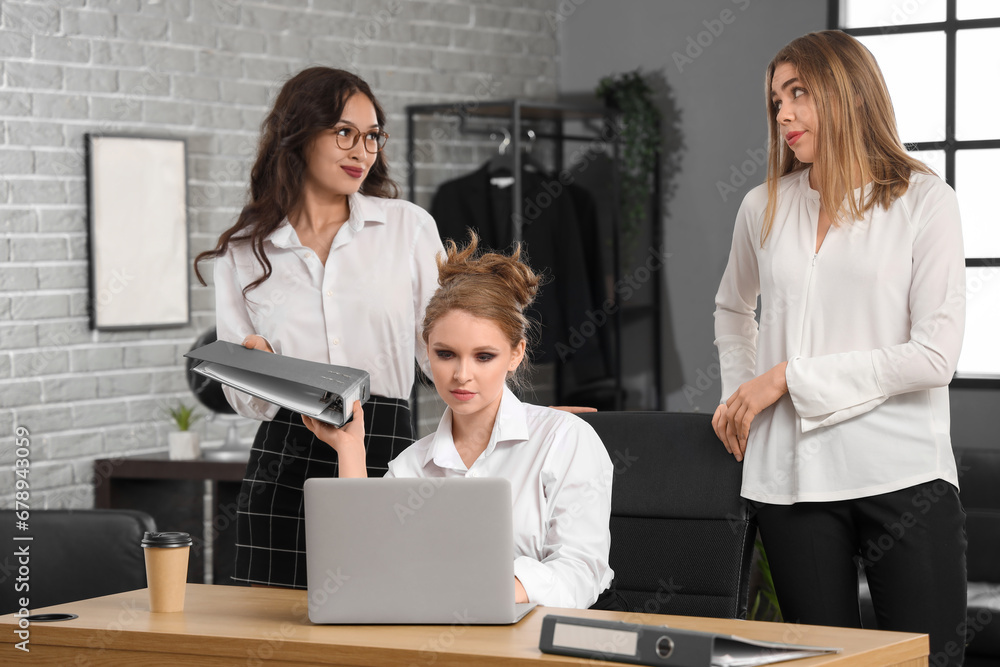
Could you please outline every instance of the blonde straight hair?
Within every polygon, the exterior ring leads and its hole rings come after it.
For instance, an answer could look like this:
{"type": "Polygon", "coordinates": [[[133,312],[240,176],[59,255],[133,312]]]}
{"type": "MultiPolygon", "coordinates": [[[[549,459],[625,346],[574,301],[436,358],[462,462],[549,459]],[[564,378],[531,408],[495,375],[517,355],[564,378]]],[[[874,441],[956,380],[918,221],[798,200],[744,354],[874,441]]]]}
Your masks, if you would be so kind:
{"type": "Polygon", "coordinates": [[[800,162],[780,135],[776,108],[771,99],[772,78],[777,65],[788,62],[796,68],[798,77],[815,102],[817,117],[815,163],[818,169],[821,205],[830,215],[833,224],[860,219],[877,204],[886,209],[908,189],[911,172],[933,173],[926,165],[908,155],[898,135],[894,111],[882,74],[874,57],[858,40],[840,31],[820,31],[795,39],[779,51],[767,67],[765,86],[769,140],[767,181],[768,199],[760,241],[762,248],[771,231],[777,208],[778,184],[781,177],[807,168],[809,164],[800,162]],[[872,184],[867,196],[853,197],[856,182],[872,184]]]}

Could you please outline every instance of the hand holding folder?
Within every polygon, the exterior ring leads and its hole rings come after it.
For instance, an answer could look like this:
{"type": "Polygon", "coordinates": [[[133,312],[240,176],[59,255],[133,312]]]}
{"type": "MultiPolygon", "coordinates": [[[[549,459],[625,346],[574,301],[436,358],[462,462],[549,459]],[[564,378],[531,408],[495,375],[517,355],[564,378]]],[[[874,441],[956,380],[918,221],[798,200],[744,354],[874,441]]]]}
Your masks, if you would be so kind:
{"type": "Polygon", "coordinates": [[[364,370],[309,361],[248,348],[224,341],[217,341],[188,352],[185,356],[199,361],[192,370],[238,390],[338,427],[342,426],[351,418],[353,405],[356,400],[364,404],[370,396],[370,374],[364,370]]]}

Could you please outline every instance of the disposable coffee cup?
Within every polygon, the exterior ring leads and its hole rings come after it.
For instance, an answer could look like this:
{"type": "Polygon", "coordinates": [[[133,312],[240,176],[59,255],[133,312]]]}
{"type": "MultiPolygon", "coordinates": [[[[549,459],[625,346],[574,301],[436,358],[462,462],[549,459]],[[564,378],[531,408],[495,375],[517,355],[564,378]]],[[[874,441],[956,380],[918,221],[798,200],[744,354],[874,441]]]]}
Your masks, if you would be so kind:
{"type": "Polygon", "coordinates": [[[150,607],[150,612],[183,612],[185,596],[189,553],[193,541],[190,535],[184,532],[145,532],[141,545],[144,550],[146,573],[150,607]]]}

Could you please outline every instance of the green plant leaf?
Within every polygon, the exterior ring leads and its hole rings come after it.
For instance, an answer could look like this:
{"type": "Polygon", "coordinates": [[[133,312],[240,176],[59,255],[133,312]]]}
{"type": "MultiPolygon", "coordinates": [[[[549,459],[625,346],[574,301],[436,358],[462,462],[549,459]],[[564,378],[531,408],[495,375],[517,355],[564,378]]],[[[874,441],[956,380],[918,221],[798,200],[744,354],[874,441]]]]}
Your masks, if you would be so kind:
{"type": "Polygon", "coordinates": [[[630,249],[640,232],[653,189],[653,179],[657,157],[661,149],[661,113],[653,99],[653,91],[641,71],[637,70],[602,78],[595,90],[596,95],[604,99],[607,106],[620,112],[617,129],[622,143],[618,154],[618,168],[621,180],[619,206],[621,213],[623,248],[627,257],[630,253],[630,249]]]}
{"type": "Polygon", "coordinates": [[[201,416],[195,413],[193,408],[181,402],[180,402],[176,408],[170,407],[167,411],[180,431],[188,431],[191,427],[201,416]]]}
{"type": "Polygon", "coordinates": [[[757,539],[754,546],[759,558],[757,565],[761,575],[761,584],[754,605],[754,613],[748,615],[753,620],[763,620],[781,622],[783,618],[776,593],[768,559],[761,540],[757,539]],[[760,609],[759,604],[762,597],[767,603],[767,611],[760,609]]]}

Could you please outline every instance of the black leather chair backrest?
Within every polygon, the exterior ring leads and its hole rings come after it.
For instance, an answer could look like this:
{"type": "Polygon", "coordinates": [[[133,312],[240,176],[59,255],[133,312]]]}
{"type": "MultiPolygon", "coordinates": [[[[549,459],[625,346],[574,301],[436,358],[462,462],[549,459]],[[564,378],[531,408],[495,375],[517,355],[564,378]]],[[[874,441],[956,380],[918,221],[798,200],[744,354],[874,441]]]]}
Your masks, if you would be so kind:
{"type": "Polygon", "coordinates": [[[967,515],[966,524],[968,543],[967,557],[968,581],[1000,583],[1000,449],[972,448],[955,448],[956,460],[960,474],[960,496],[967,515]]]}
{"type": "Polygon", "coordinates": [[[0,558],[0,615],[20,610],[20,598],[28,598],[30,610],[142,588],[146,587],[144,556],[140,544],[144,531],[156,531],[154,519],[144,512],[128,510],[39,510],[31,509],[27,523],[28,531],[18,530],[16,510],[0,510],[0,543],[5,545],[0,558]],[[28,546],[27,574],[21,572],[17,549],[28,546]],[[14,541],[14,536],[32,536],[32,541],[14,541]]]}
{"type": "Polygon", "coordinates": [[[955,447],[955,452],[959,473],[960,495],[966,514],[967,554],[967,575],[969,594],[969,605],[967,611],[967,627],[966,667],[995,667],[1000,664],[1000,596],[998,586],[1000,582],[1000,449],[955,447]]]}
{"type": "Polygon", "coordinates": [[[615,572],[614,591],[619,606],[627,611],[746,619],[750,567],[756,528],[746,502],[740,496],[742,468],[726,451],[713,432],[709,414],[650,412],[599,412],[581,415],[600,435],[614,464],[610,564],[615,572]]]}

